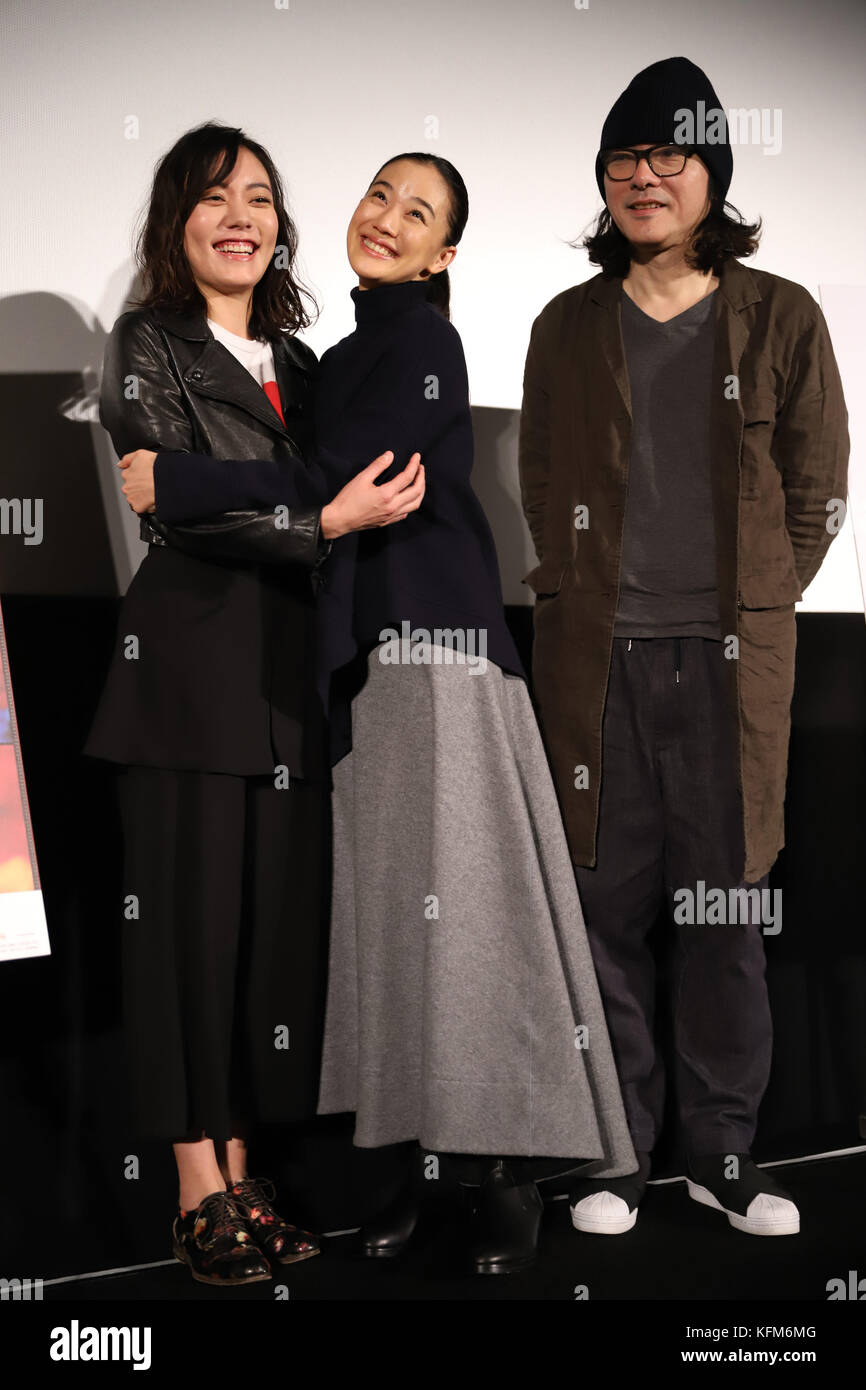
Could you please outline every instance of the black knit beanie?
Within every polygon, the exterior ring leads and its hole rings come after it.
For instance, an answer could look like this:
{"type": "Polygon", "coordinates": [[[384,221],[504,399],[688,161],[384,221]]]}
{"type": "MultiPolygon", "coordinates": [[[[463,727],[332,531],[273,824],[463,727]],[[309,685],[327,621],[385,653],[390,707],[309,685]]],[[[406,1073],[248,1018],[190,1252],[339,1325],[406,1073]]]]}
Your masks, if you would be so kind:
{"type": "MultiPolygon", "coordinates": [[[[712,112],[723,109],[707,76],[700,68],[684,57],[672,57],[652,64],[637,74],[617,100],[606,118],[601,134],[600,149],[648,143],[674,142],[674,132],[681,120],[675,113],[687,110],[692,113],[695,139],[691,142],[710,171],[722,198],[726,196],[732,177],[733,163],[726,119],[723,126],[725,141],[711,144],[704,132],[712,138],[717,134],[718,124],[714,129],[712,112]],[[698,101],[704,102],[703,112],[706,119],[702,121],[698,101]]],[[[604,171],[599,153],[596,159],[596,177],[601,196],[605,200],[604,171]]]]}

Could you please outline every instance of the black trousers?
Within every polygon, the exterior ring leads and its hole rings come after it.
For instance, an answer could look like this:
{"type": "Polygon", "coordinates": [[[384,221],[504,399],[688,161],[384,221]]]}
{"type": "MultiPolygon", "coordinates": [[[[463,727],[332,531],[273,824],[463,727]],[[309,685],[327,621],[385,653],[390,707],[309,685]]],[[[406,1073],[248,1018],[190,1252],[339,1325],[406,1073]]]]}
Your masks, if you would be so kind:
{"type": "MultiPolygon", "coordinates": [[[[646,938],[664,904],[676,935],[672,997],[679,1118],[688,1150],[695,1155],[749,1150],[754,1135],[758,1110],[769,1076],[773,1034],[765,979],[764,924],[777,929],[752,896],[750,913],[728,907],[721,922],[699,921],[701,893],[739,887],[744,853],[742,802],[737,783],[736,725],[724,695],[724,644],[701,638],[615,639],[603,726],[603,756],[596,868],[575,870],[634,1147],[651,1152],[662,1124],[665,1077],[654,1039],[656,966],[646,938]],[[685,890],[694,894],[694,913],[685,890]]],[[[766,890],[767,877],[754,886],[766,890]]]]}
{"type": "Polygon", "coordinates": [[[328,787],[293,781],[290,788],[278,789],[271,778],[130,767],[119,772],[118,787],[124,835],[123,1020],[131,1124],[141,1137],[170,1139],[227,1138],[240,1134],[254,1121],[289,1122],[314,1116],[318,1089],[327,961],[326,871],[328,787]]]}

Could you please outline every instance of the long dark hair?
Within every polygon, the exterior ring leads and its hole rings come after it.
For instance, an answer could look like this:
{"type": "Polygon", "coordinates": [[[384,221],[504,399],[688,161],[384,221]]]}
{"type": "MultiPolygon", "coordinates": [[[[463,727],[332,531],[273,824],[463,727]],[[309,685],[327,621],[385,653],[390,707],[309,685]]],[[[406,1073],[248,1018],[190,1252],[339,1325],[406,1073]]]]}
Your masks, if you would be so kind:
{"type": "MultiPolygon", "coordinates": [[[[711,174],[709,180],[710,208],[694,233],[685,255],[686,263],[693,268],[718,274],[727,260],[752,255],[757,250],[761,229],[761,218],[754,224],[746,223],[737,208],[720,197],[711,174]],[[727,214],[728,207],[736,218],[727,214]]],[[[629,243],[605,207],[599,215],[592,232],[569,243],[575,247],[582,245],[587,251],[591,264],[601,266],[603,278],[626,277],[630,266],[631,252],[629,243]]]]}
{"type": "MultiPolygon", "coordinates": [[[[370,184],[375,182],[387,166],[402,159],[428,165],[435,168],[446,184],[449,192],[449,216],[445,244],[457,246],[462,236],[468,219],[469,205],[468,194],[464,181],[455,166],[442,157],[426,152],[410,152],[396,155],[388,160],[380,167],[370,184]]],[[[450,321],[450,282],[448,268],[432,275],[427,282],[427,299],[450,321]]]]}
{"type": "Polygon", "coordinates": [[[204,299],[195,281],[183,247],[185,224],[206,189],[227,180],[235,165],[240,148],[245,147],[262,163],[270,180],[278,222],[276,245],[286,263],[278,268],[273,257],[253,290],[249,331],[253,337],[274,340],[287,331],[293,334],[310,324],[318,310],[315,300],[293,271],[298,247],[298,231],[287,209],[281,178],[267,150],[239,129],[208,122],[185,133],[163,157],[156,168],[144,222],[136,240],[135,255],[143,290],[137,302],[141,307],[205,308],[204,299]]]}

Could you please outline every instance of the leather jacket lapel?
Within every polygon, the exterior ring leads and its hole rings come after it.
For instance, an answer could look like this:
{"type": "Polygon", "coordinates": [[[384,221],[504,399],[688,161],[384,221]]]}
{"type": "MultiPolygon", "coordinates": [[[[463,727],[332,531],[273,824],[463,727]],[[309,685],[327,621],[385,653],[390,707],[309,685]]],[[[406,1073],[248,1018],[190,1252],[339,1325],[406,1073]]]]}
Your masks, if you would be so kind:
{"type": "MultiPolygon", "coordinates": [[[[154,318],[168,335],[184,340],[184,346],[173,342],[175,359],[181,371],[184,384],[189,391],[228,403],[246,411],[275,433],[295,444],[261,387],[229,351],[212,336],[203,311],[178,312],[159,309],[153,311],[154,318]],[[201,349],[197,354],[196,346],[200,344],[201,349]]],[[[287,387],[289,396],[294,397],[297,388],[289,388],[292,369],[286,360],[283,372],[277,371],[277,383],[285,414],[287,387]]],[[[275,371],[279,355],[281,363],[285,360],[275,344],[275,371]]]]}
{"type": "Polygon", "coordinates": [[[245,410],[278,434],[288,438],[288,433],[262,388],[251,375],[223,345],[211,337],[205,344],[200,355],[184,374],[185,383],[190,390],[231,404],[245,410]]]}

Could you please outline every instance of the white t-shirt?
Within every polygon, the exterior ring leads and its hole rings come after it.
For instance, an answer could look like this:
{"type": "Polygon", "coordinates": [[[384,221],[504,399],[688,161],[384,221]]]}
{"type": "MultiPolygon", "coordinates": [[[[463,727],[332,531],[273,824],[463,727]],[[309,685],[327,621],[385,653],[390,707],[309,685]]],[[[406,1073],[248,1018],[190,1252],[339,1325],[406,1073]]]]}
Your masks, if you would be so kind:
{"type": "Polygon", "coordinates": [[[208,318],[208,325],[215,339],[224,345],[249,372],[265,392],[278,414],[283,415],[279,405],[279,396],[275,374],[273,351],[271,345],[266,341],[245,339],[227,330],[208,318]]]}

